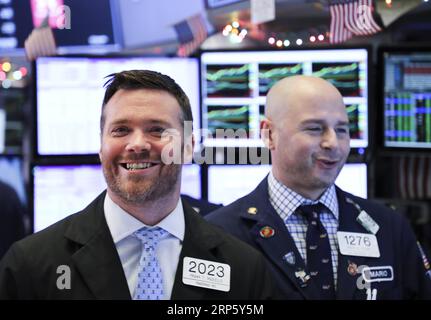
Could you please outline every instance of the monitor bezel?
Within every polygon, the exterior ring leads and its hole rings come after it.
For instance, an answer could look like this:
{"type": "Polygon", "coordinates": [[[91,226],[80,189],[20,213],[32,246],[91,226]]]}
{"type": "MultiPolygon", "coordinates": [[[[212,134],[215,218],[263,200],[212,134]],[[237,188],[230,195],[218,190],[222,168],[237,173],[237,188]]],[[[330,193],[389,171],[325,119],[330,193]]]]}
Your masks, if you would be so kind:
{"type": "MultiPolygon", "coordinates": [[[[203,110],[202,106],[203,100],[203,87],[202,66],[203,68],[202,54],[208,53],[239,52],[272,52],[295,51],[302,51],[307,50],[311,51],[326,50],[328,51],[333,50],[360,49],[366,50],[367,54],[367,123],[367,147],[351,147],[350,154],[353,157],[366,158],[368,153],[373,149],[375,143],[371,135],[370,124],[373,119],[373,113],[375,100],[370,98],[374,96],[374,84],[373,55],[373,47],[371,44],[359,45],[354,44],[350,45],[347,44],[341,45],[315,44],[317,45],[308,45],[284,48],[265,47],[249,48],[242,49],[240,50],[231,48],[211,49],[200,50],[199,53],[200,90],[201,112],[200,111],[201,126],[202,128],[203,110]]],[[[219,147],[208,147],[211,148],[215,148],[228,149],[233,148],[237,149],[246,148],[264,148],[266,147],[246,146],[221,146],[219,147]]]]}
{"type": "MultiPolygon", "coordinates": [[[[76,157],[82,159],[82,161],[94,161],[94,159],[99,157],[97,153],[77,154],[73,153],[67,154],[43,154],[39,153],[38,138],[38,126],[37,122],[38,116],[37,91],[38,87],[37,80],[37,66],[38,60],[32,61],[32,84],[33,82],[32,93],[33,111],[31,114],[31,130],[32,134],[31,149],[31,153],[34,160],[40,160],[45,158],[60,159],[67,162],[70,157],[76,157]]],[[[200,66],[198,57],[187,57],[183,58],[172,55],[146,55],[113,53],[108,55],[100,54],[74,54],[56,55],[42,58],[47,59],[82,58],[107,59],[168,59],[181,59],[193,61],[196,61],[198,76],[197,83],[198,87],[196,93],[198,97],[199,108],[201,103],[200,72],[200,66]]],[[[198,123],[201,123],[201,111],[198,114],[198,123]]],[[[101,109],[102,101],[100,101],[100,111],[101,109]]],[[[195,142],[199,145],[199,140],[195,142]]]]}
{"type": "MultiPolygon", "coordinates": [[[[27,198],[27,206],[29,214],[30,222],[30,230],[34,233],[35,213],[35,182],[34,169],[37,167],[68,167],[91,166],[101,166],[100,158],[90,157],[86,157],[84,162],[84,159],[79,157],[63,157],[58,159],[47,158],[32,162],[29,167],[28,184],[25,189],[27,198]]],[[[198,179],[200,186],[201,199],[205,199],[206,193],[206,184],[204,184],[204,180],[203,176],[204,170],[203,166],[196,163],[191,163],[191,165],[199,166],[199,177],[198,179]]],[[[2,156],[0,154],[0,159],[2,156]]]]}
{"type": "MultiPolygon", "coordinates": [[[[205,199],[209,202],[210,190],[210,183],[209,172],[211,167],[224,167],[222,166],[232,167],[236,166],[238,167],[245,166],[247,167],[252,166],[256,166],[261,165],[270,166],[270,172],[271,170],[272,163],[253,164],[249,163],[241,164],[231,164],[215,163],[213,164],[206,164],[202,166],[202,179],[204,183],[202,187],[205,187],[205,199]]],[[[370,183],[370,168],[371,170],[370,164],[366,161],[355,159],[348,159],[343,166],[348,165],[365,165],[366,171],[366,193],[368,199],[372,198],[372,187],[370,183]]],[[[261,181],[260,180],[256,186],[256,188],[258,185],[261,181]]],[[[264,179],[268,178],[266,176],[264,179]]],[[[344,189],[341,190],[345,191],[344,189]]],[[[338,174],[337,177],[338,179],[338,174]]],[[[334,184],[335,186],[335,181],[334,184]]]]}

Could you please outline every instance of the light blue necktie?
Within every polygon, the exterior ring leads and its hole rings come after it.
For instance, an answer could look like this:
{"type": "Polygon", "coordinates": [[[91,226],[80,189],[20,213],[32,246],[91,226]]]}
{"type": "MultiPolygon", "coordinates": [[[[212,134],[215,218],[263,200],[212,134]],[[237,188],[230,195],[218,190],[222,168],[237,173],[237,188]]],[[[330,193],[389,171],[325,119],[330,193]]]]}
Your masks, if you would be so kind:
{"type": "Polygon", "coordinates": [[[142,254],[139,263],[139,267],[138,280],[133,299],[136,300],[161,300],[164,298],[163,285],[162,272],[155,253],[158,242],[167,232],[159,227],[153,228],[143,227],[133,234],[142,242],[142,254]]]}

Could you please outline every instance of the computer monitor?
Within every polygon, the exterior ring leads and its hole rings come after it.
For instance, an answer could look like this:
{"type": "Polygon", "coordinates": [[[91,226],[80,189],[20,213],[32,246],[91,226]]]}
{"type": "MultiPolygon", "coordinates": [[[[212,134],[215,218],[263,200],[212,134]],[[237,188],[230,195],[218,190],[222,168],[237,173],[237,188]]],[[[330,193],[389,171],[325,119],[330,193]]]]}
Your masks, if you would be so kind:
{"type": "Polygon", "coordinates": [[[350,48],[326,49],[250,51],[239,50],[231,51],[206,51],[201,54],[202,122],[203,129],[212,134],[204,134],[204,146],[237,147],[264,147],[259,137],[259,122],[264,113],[265,96],[274,83],[283,78],[294,75],[312,75],[324,78],[334,84],[341,91],[350,121],[351,148],[366,148],[368,144],[368,64],[369,54],[367,48],[350,48]],[[223,135],[223,131],[217,136],[217,129],[233,129],[223,135]]]}
{"type": "Polygon", "coordinates": [[[0,155],[0,180],[5,183],[11,186],[16,192],[19,198],[23,204],[26,204],[27,199],[26,195],[25,186],[25,182],[24,177],[21,157],[15,156],[10,156],[0,155]]]}
{"type": "MultiPolygon", "coordinates": [[[[227,205],[253,191],[257,186],[271,170],[271,165],[210,165],[208,168],[208,201],[215,203],[219,203],[227,205]]],[[[367,197],[367,165],[362,163],[349,163],[344,166],[336,180],[335,184],[344,190],[355,195],[365,198],[367,197]]]]}
{"type": "Polygon", "coordinates": [[[368,182],[367,173],[367,164],[363,163],[346,163],[337,178],[335,184],[343,190],[357,196],[364,198],[368,198],[368,187],[367,180],[368,182]]]}
{"type": "Polygon", "coordinates": [[[431,47],[425,48],[421,48],[409,47],[411,48],[382,47],[379,52],[379,56],[381,64],[383,76],[382,95],[383,98],[381,112],[383,116],[383,146],[389,148],[400,148],[431,149],[431,47]]]}
{"type": "Polygon", "coordinates": [[[193,124],[194,128],[199,128],[199,81],[198,62],[196,58],[140,57],[101,57],[79,56],[40,57],[35,63],[36,93],[36,156],[73,155],[95,154],[99,152],[100,146],[100,121],[101,107],[105,91],[103,85],[106,81],[105,77],[111,73],[134,69],[145,69],[154,70],[170,76],[181,86],[190,99],[194,120],[193,124]]]}
{"type": "Polygon", "coordinates": [[[208,201],[212,203],[227,205],[240,198],[246,195],[255,189],[261,180],[269,173],[271,166],[269,165],[210,165],[208,168],[208,201]]]}
{"type": "MultiPolygon", "coordinates": [[[[95,165],[83,164],[81,165],[41,165],[33,167],[33,185],[34,231],[37,232],[62,219],[70,215],[83,209],[106,188],[106,183],[100,165],[95,165]]],[[[201,197],[201,188],[200,167],[195,164],[183,166],[182,183],[181,192],[198,199],[201,197]]]]}
{"type": "Polygon", "coordinates": [[[57,166],[35,166],[33,169],[33,176],[34,230],[36,232],[41,230],[73,213],[83,209],[99,194],[107,187],[101,170],[100,165],[79,165],[63,166],[59,165],[57,166]]]}
{"type": "MultiPolygon", "coordinates": [[[[16,53],[12,54],[5,53],[1,48],[1,41],[3,40],[0,33],[0,154],[18,155],[23,153],[23,139],[27,118],[27,113],[25,112],[29,103],[30,89],[29,87],[31,71],[30,67],[31,63],[27,61],[25,55],[21,55],[16,53]]],[[[0,16],[1,18],[3,12],[0,1],[0,16]]],[[[3,28],[0,18],[0,30],[3,28]]]]}
{"type": "Polygon", "coordinates": [[[201,166],[197,164],[188,164],[182,166],[181,192],[183,194],[187,195],[196,199],[201,199],[202,195],[201,174],[201,166]]]}
{"type": "Polygon", "coordinates": [[[48,23],[53,31],[56,43],[60,51],[74,52],[84,52],[94,50],[106,52],[118,51],[121,47],[122,42],[119,22],[117,18],[115,4],[110,0],[89,1],[85,0],[25,0],[1,0],[0,5],[0,50],[16,50],[24,47],[25,41],[34,28],[38,28],[48,15],[48,23]]]}

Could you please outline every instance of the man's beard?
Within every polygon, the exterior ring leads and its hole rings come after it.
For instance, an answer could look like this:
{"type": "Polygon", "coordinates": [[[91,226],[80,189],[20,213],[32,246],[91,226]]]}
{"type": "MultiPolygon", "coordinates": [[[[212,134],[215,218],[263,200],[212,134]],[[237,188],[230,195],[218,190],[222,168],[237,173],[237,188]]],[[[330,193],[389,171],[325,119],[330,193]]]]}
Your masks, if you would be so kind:
{"type": "Polygon", "coordinates": [[[103,173],[109,189],[127,204],[136,205],[143,205],[148,202],[154,202],[167,196],[175,190],[181,171],[181,165],[172,164],[168,165],[160,164],[160,176],[151,178],[135,176],[128,178],[128,182],[121,181],[119,175],[115,176],[111,170],[103,165],[103,173]],[[148,179],[152,179],[152,181],[148,181],[148,179]]]}

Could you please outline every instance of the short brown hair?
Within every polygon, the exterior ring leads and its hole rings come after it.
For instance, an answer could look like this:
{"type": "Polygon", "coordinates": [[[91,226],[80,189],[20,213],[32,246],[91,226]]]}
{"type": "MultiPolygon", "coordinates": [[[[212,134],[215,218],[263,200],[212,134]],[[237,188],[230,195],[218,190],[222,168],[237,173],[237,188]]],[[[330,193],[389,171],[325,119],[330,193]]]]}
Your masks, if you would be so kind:
{"type": "Polygon", "coordinates": [[[182,113],[180,119],[180,121],[184,127],[184,121],[193,121],[193,118],[191,110],[190,102],[187,96],[180,86],[171,78],[168,76],[158,72],[149,70],[131,70],[110,74],[105,78],[109,78],[104,85],[106,89],[103,101],[100,122],[100,129],[102,133],[105,121],[104,108],[113,95],[120,89],[130,90],[139,89],[153,89],[166,91],[175,97],[180,106],[182,113]]]}

